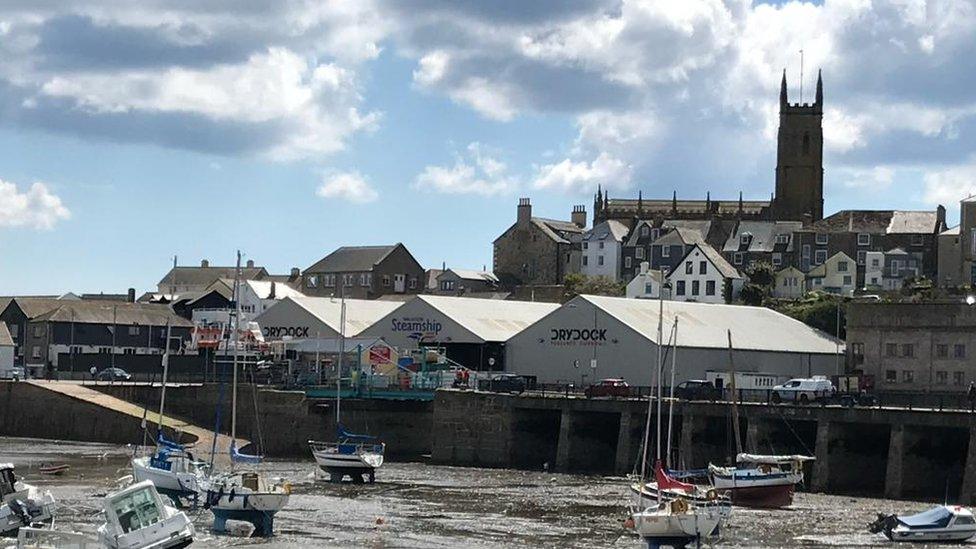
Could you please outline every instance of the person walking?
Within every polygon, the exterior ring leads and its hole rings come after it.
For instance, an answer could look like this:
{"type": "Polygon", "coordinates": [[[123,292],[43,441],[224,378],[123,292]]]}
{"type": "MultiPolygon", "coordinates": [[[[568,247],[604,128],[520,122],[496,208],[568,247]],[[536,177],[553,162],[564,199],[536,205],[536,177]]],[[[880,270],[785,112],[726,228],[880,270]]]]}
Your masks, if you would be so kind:
{"type": "Polygon", "coordinates": [[[967,392],[967,397],[970,404],[970,410],[972,414],[976,408],[976,382],[971,382],[969,388],[967,392]]]}
{"type": "Polygon", "coordinates": [[[96,368],[93,364],[89,370],[92,380],[92,381],[96,381],[96,377],[97,369],[96,368]]]}

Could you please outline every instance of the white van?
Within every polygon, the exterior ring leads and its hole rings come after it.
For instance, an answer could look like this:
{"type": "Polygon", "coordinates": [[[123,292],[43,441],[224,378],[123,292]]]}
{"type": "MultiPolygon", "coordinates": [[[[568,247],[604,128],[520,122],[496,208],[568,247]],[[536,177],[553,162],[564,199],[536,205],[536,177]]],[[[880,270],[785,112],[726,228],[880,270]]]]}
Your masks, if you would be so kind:
{"type": "Polygon", "coordinates": [[[834,387],[830,380],[823,376],[815,376],[811,378],[795,378],[772,388],[771,399],[772,403],[789,402],[797,402],[804,404],[828,398],[834,393],[834,387]]]}

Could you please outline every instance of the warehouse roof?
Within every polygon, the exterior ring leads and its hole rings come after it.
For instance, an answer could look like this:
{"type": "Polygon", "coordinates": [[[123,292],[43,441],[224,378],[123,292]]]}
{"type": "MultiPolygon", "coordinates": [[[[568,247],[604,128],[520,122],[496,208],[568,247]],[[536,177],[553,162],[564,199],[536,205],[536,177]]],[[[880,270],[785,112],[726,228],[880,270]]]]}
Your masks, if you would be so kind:
{"type": "MultiPolygon", "coordinates": [[[[684,347],[709,348],[728,348],[728,330],[732,331],[733,347],[738,350],[745,350],[824,354],[836,354],[838,341],[843,352],[844,343],[799,321],[768,308],[744,306],[671,301],[663,301],[665,338],[674,319],[678,318],[678,345],[684,347]]],[[[584,295],[573,299],[566,306],[578,300],[588,301],[656,344],[660,301],[584,295]]]]}
{"type": "MultiPolygon", "coordinates": [[[[375,300],[345,299],[346,309],[345,327],[344,334],[348,336],[355,336],[372,325],[381,318],[399,307],[403,303],[375,300]]],[[[337,332],[340,332],[341,314],[341,299],[322,297],[294,296],[285,298],[268,310],[269,311],[288,302],[293,302],[303,308],[337,332]]]]}
{"type": "Polygon", "coordinates": [[[505,341],[546,315],[558,309],[559,304],[537,302],[500,300],[444,296],[421,295],[414,298],[436,309],[484,341],[505,341]]]}
{"type": "Polygon", "coordinates": [[[63,301],[59,306],[31,319],[37,322],[43,321],[94,324],[141,325],[165,326],[168,321],[172,327],[193,327],[191,322],[175,314],[168,306],[131,303],[121,303],[82,301],[63,301]]]}

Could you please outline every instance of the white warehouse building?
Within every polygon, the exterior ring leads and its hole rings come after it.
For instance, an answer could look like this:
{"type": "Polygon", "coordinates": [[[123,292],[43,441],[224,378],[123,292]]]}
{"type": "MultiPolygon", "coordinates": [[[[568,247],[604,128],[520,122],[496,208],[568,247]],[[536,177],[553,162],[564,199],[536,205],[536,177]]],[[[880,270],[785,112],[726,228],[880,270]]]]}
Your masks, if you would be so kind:
{"type": "MultiPolygon", "coordinates": [[[[342,300],[337,298],[295,296],[284,298],[253,319],[260,326],[264,338],[269,341],[288,339],[334,339],[340,336],[342,300]]],[[[402,302],[354,299],[345,299],[345,324],[343,332],[346,337],[355,337],[385,315],[402,306],[402,302]]]]}
{"type": "MultiPolygon", "coordinates": [[[[622,378],[632,385],[651,385],[657,356],[659,301],[582,295],[573,299],[509,339],[506,346],[507,371],[536,378],[541,383],[592,383],[601,378],[622,378]]],[[[845,348],[843,342],[787,316],[767,308],[687,302],[663,301],[664,337],[666,345],[674,319],[678,318],[676,383],[692,379],[705,379],[707,371],[725,371],[729,369],[728,330],[732,331],[736,371],[772,373],[793,378],[841,373],[845,348]]]]}

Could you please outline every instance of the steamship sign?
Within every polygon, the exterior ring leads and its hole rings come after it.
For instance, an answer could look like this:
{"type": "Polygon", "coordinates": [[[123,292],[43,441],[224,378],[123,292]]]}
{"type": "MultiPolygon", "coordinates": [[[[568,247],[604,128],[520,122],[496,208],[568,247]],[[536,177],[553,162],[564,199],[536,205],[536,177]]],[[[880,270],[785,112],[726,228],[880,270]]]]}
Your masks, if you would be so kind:
{"type": "Polygon", "coordinates": [[[443,327],[441,322],[421,317],[404,317],[391,319],[391,328],[394,333],[402,333],[406,334],[408,338],[421,342],[443,341],[450,340],[438,337],[443,327]]]}

